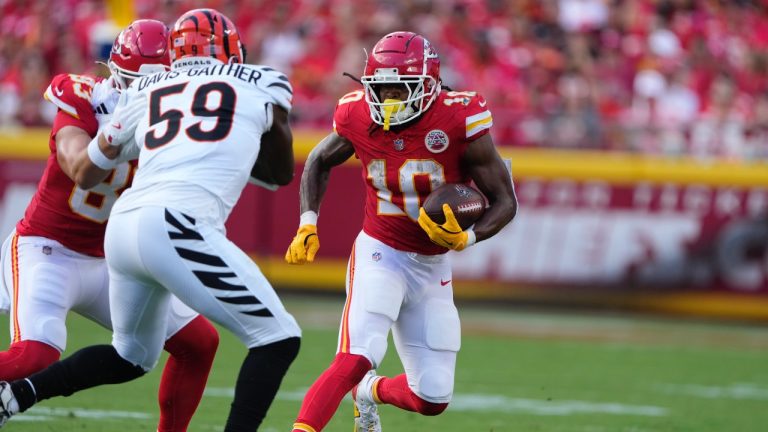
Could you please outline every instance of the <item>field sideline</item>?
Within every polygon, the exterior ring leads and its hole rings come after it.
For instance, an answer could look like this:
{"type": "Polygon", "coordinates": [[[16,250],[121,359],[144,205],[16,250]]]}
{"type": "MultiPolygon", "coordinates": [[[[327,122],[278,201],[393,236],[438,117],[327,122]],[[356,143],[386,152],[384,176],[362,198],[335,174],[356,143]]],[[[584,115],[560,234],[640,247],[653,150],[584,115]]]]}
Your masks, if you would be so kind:
{"type": "MultiPolygon", "coordinates": [[[[380,409],[385,432],[417,432],[426,431],[460,432],[753,432],[763,431],[768,418],[768,326],[716,323],[643,316],[496,307],[460,304],[465,339],[459,359],[454,401],[445,414],[434,418],[425,418],[388,407],[380,409]]],[[[131,383],[86,391],[74,396],[47,401],[9,422],[4,429],[10,431],[60,432],[151,431],[157,423],[156,390],[160,372],[159,367],[146,377],[131,383]]],[[[305,390],[334,354],[337,321],[344,299],[336,296],[307,296],[285,295],[285,302],[304,328],[304,346],[261,430],[265,432],[288,432],[305,390]]],[[[204,398],[189,431],[220,431],[226,417],[233,383],[245,349],[231,335],[221,330],[222,342],[204,398]]],[[[109,342],[109,333],[76,316],[69,320],[70,334],[68,353],[86,344],[109,342]]],[[[351,431],[351,403],[347,399],[325,431],[351,431]]],[[[392,347],[380,371],[391,375],[401,369],[392,347]]],[[[8,322],[3,316],[1,344],[8,345],[8,322]]]]}

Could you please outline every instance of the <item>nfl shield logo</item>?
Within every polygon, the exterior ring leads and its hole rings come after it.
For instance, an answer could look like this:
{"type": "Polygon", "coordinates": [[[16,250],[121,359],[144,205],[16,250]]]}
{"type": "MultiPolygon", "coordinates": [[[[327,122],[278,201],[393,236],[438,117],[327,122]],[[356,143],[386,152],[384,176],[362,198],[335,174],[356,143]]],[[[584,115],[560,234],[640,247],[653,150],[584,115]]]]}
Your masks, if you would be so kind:
{"type": "Polygon", "coordinates": [[[402,138],[398,138],[393,141],[395,150],[400,151],[402,151],[404,148],[404,141],[402,138]]]}
{"type": "Polygon", "coordinates": [[[382,254],[379,252],[377,251],[372,254],[372,259],[374,262],[378,262],[382,258],[382,254]]]}
{"type": "Polygon", "coordinates": [[[455,184],[455,189],[459,195],[466,198],[470,195],[470,192],[466,186],[461,184],[455,184]]]}

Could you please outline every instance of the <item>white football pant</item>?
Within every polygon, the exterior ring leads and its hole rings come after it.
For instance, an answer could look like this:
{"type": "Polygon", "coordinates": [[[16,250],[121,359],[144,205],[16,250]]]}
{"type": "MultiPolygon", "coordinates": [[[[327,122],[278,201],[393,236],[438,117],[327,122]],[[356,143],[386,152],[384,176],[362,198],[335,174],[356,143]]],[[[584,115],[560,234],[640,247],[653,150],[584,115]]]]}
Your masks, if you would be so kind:
{"type": "Polygon", "coordinates": [[[299,337],[301,333],[298,324],[286,310],[270,284],[250,257],[225,237],[223,230],[170,209],[149,206],[111,215],[107,228],[105,249],[111,280],[110,298],[114,331],[112,343],[123,358],[148,370],[156,364],[163,346],[162,330],[168,315],[169,300],[172,294],[203,315],[230,330],[249,348],[265,345],[291,337],[299,337]]]}
{"type": "Polygon", "coordinates": [[[396,250],[361,231],[355,242],[348,266],[346,285],[347,297],[340,328],[338,351],[366,356],[377,368],[386,353],[388,332],[392,329],[396,349],[403,364],[410,389],[424,400],[434,403],[448,403],[452,397],[457,352],[460,348],[460,323],[458,313],[453,301],[451,268],[446,255],[427,256],[396,250]]]}
{"type": "MultiPolygon", "coordinates": [[[[67,248],[55,240],[33,236],[20,236],[14,231],[5,241],[2,248],[2,284],[10,299],[10,335],[12,343],[27,340],[43,342],[61,351],[65,350],[67,341],[66,316],[71,310],[111,330],[107,265],[105,259],[81,254],[67,248]]],[[[198,314],[175,298],[161,335],[163,341],[173,335],[195,318],[198,314]]]]}

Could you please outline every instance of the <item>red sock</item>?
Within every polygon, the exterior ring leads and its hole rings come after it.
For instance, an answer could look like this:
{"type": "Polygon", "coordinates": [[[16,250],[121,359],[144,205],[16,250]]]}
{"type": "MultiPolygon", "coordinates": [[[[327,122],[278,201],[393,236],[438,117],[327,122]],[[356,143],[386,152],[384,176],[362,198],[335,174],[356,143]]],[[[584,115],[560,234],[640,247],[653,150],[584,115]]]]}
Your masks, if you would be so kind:
{"type": "Polygon", "coordinates": [[[424,400],[419,397],[409,388],[406,375],[402,374],[392,378],[382,377],[377,383],[375,395],[382,403],[389,404],[399,407],[399,408],[429,416],[437,415],[443,412],[447,407],[449,403],[432,403],[424,400]]]}
{"type": "Polygon", "coordinates": [[[41,371],[60,358],[60,352],[55,348],[47,344],[41,342],[29,340],[12,343],[8,350],[0,353],[0,380],[11,382],[12,381],[25,378],[34,373],[41,371]]]}
{"type": "Polygon", "coordinates": [[[158,432],[185,432],[201,399],[219,342],[218,333],[211,323],[202,316],[199,316],[166,341],[164,348],[170,355],[162,374],[159,392],[160,418],[158,432]]]}
{"type": "Polygon", "coordinates": [[[310,388],[305,396],[293,430],[298,431],[311,431],[320,432],[327,424],[334,414],[344,396],[358,383],[372,366],[370,362],[363,356],[344,353],[338,353],[329,367],[317,379],[310,388]]]}

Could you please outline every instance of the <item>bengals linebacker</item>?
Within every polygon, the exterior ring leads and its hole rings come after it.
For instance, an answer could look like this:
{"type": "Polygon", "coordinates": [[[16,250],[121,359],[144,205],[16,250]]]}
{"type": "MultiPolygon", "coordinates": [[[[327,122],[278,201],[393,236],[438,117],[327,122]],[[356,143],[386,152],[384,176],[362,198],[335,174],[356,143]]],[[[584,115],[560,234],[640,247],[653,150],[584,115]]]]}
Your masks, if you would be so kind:
{"type": "MultiPolygon", "coordinates": [[[[130,186],[136,165],[135,161],[119,163],[102,182],[93,182],[93,173],[100,170],[89,161],[86,148],[101,126],[109,120],[120,95],[133,79],[159,71],[167,70],[170,60],[167,47],[168,31],[164,23],[154,20],[136,20],[121,32],[115,40],[108,62],[111,77],[107,79],[84,75],[64,74],[55,76],[43,96],[58,108],[49,140],[50,154],[37,190],[22,219],[2,246],[2,291],[10,297],[11,344],[8,350],[0,353],[0,380],[8,381],[24,378],[45,368],[57,360],[66,347],[67,333],[65,322],[68,312],[73,311],[108,329],[112,329],[109,299],[107,263],[104,258],[104,240],[106,223],[113,205],[122,191],[130,186]]],[[[218,333],[210,323],[178,300],[174,300],[167,327],[165,348],[171,355],[165,367],[159,390],[160,417],[158,431],[185,431],[201,398],[218,344],[218,333]]]]}
{"type": "Polygon", "coordinates": [[[364,88],[341,97],[334,113],[334,131],[314,148],[306,161],[300,189],[301,224],[284,258],[293,265],[312,262],[319,248],[317,217],[331,170],[354,155],[362,162],[366,193],[363,227],[352,248],[346,281],[346,296],[335,359],[309,389],[293,427],[293,432],[319,432],[327,425],[345,394],[351,390],[355,403],[355,431],[381,431],[376,404],[389,404],[428,416],[443,413],[452,397],[456,359],[461,340],[459,317],[452,297],[451,270],[445,254],[449,250],[460,251],[497,233],[515,216],[517,205],[511,178],[489,134],[493,119],[484,98],[473,91],[443,91],[439,73],[440,61],[435,49],[423,36],[410,32],[394,32],[380,39],[369,55],[361,81],[364,88]],[[474,226],[462,231],[448,204],[443,205],[446,221],[440,226],[429,218],[420,206],[431,191],[446,183],[469,183],[473,180],[491,204],[474,226]],[[390,329],[405,373],[394,377],[377,376],[374,371],[384,357],[390,329]]]}
{"type": "MultiPolygon", "coordinates": [[[[259,429],[287,371],[299,352],[301,329],[255,262],[226,236],[225,223],[251,177],[275,188],[292,182],[294,169],[293,140],[289,120],[293,91],[287,76],[271,67],[245,64],[245,50],[235,25],[227,16],[211,8],[189,10],[178,18],[169,33],[170,70],[138,78],[123,92],[110,121],[87,146],[87,156],[104,173],[114,168],[122,151],[138,152],[139,165],[131,187],[118,198],[111,212],[104,238],[105,258],[109,267],[113,331],[112,344],[88,346],[27,379],[0,383],[0,423],[44,400],[101,385],[134,380],[152,369],[160,359],[173,295],[231,332],[247,347],[234,387],[234,394],[224,432],[252,432],[259,429]]],[[[98,169],[85,177],[97,179],[98,169]]]]}

